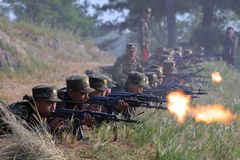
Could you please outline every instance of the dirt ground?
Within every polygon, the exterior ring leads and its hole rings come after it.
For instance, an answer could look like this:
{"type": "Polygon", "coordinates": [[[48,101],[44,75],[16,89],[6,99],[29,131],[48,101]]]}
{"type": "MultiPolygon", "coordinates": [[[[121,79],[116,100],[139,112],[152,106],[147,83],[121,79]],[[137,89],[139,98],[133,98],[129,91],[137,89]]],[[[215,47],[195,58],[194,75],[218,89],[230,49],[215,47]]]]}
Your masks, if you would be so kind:
{"type": "MultiPolygon", "coordinates": [[[[2,82],[0,82],[0,99],[8,103],[11,103],[22,99],[23,96],[27,94],[31,96],[31,88],[37,85],[44,84],[48,84],[58,86],[56,87],[61,88],[65,86],[65,79],[70,76],[73,75],[82,74],[84,73],[86,69],[97,69],[104,65],[102,63],[92,62],[88,62],[84,63],[84,62],[79,63],[73,62],[58,62],[56,66],[53,70],[51,70],[41,73],[34,78],[33,79],[33,75],[30,74],[23,79],[19,80],[14,79],[9,79],[2,82]]],[[[106,65],[110,65],[112,64],[108,64],[106,65]]]]}

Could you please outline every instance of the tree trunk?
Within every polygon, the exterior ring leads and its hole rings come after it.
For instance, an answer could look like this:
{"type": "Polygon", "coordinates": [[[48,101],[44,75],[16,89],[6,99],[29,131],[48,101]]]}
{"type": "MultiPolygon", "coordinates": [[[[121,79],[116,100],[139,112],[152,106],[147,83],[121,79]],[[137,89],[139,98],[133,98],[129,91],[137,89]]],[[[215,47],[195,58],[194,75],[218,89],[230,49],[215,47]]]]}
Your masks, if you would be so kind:
{"type": "Polygon", "coordinates": [[[214,9],[215,5],[214,2],[207,0],[203,0],[201,1],[200,2],[200,6],[201,4],[203,14],[201,28],[200,28],[202,32],[200,36],[204,37],[208,37],[207,41],[205,38],[199,38],[203,40],[202,41],[201,45],[203,45],[205,49],[205,51],[210,52],[213,50],[213,44],[208,42],[212,42],[216,41],[214,34],[215,31],[213,25],[212,26],[214,19],[214,9]]]}
{"type": "Polygon", "coordinates": [[[175,0],[165,0],[165,8],[167,19],[167,26],[168,38],[168,42],[167,46],[170,48],[172,48],[176,47],[176,12],[175,8],[176,2],[175,0]]]}
{"type": "Polygon", "coordinates": [[[211,27],[212,25],[212,24],[214,17],[214,5],[209,2],[204,2],[203,0],[201,4],[203,11],[203,15],[202,24],[202,28],[204,28],[211,27]]]}

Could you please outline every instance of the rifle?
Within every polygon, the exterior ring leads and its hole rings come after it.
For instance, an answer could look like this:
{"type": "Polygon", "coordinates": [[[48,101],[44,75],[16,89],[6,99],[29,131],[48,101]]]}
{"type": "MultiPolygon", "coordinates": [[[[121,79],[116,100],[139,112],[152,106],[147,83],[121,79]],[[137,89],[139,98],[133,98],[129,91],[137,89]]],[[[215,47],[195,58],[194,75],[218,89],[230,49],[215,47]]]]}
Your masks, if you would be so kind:
{"type": "Polygon", "coordinates": [[[129,99],[133,99],[138,100],[144,102],[153,102],[162,104],[163,103],[167,101],[165,100],[161,97],[160,96],[156,96],[148,94],[137,94],[126,92],[115,92],[117,93],[112,93],[109,95],[107,96],[109,97],[118,98],[123,99],[121,98],[129,99]]]}
{"type": "Polygon", "coordinates": [[[43,116],[51,118],[58,118],[69,119],[74,118],[72,119],[77,119],[81,120],[84,119],[84,115],[87,114],[88,114],[95,118],[96,121],[109,121],[118,122],[135,123],[139,123],[139,121],[130,119],[122,119],[117,117],[116,115],[104,113],[105,112],[95,112],[87,110],[80,110],[62,109],[58,109],[54,112],[43,114],[43,116]]]}
{"type": "MultiPolygon", "coordinates": [[[[199,79],[206,78],[211,78],[208,76],[199,75],[197,74],[201,72],[205,69],[204,68],[200,68],[202,69],[198,69],[196,72],[184,73],[177,73],[173,74],[173,76],[175,79],[176,80],[184,80],[188,81],[186,80],[196,79],[201,78],[199,79]]],[[[199,82],[201,82],[200,80],[199,82]]]]}
{"type": "Polygon", "coordinates": [[[174,91],[181,91],[186,94],[191,96],[194,100],[194,98],[199,98],[198,95],[206,95],[208,94],[207,91],[200,88],[198,89],[194,89],[194,88],[182,85],[172,83],[168,85],[166,85],[160,86],[160,87],[147,90],[146,93],[158,96],[165,97],[171,92],[174,91]]]}
{"type": "Polygon", "coordinates": [[[180,70],[186,70],[187,69],[201,67],[198,65],[180,65],[182,66],[177,66],[177,69],[180,70]]]}
{"type": "Polygon", "coordinates": [[[116,116],[116,115],[104,113],[102,112],[95,112],[87,110],[80,110],[62,109],[58,109],[54,112],[42,114],[41,115],[48,118],[62,118],[66,120],[67,119],[73,119],[73,134],[75,134],[77,135],[77,139],[80,140],[84,138],[84,136],[81,125],[81,120],[84,119],[84,115],[87,114],[88,114],[95,118],[95,120],[99,122],[106,121],[120,122],[133,123],[140,123],[140,121],[130,119],[121,119],[116,116]]]}
{"type": "MultiPolygon", "coordinates": [[[[119,100],[124,100],[124,102],[128,103],[129,107],[135,107],[133,108],[140,107],[148,108],[163,109],[168,109],[165,107],[161,106],[161,105],[163,101],[159,99],[157,102],[156,99],[153,103],[153,101],[142,101],[138,99],[131,97],[123,96],[121,92],[121,96],[117,95],[112,95],[104,97],[100,96],[95,96],[89,97],[91,98],[86,101],[78,101],[68,100],[64,100],[64,102],[78,103],[83,104],[93,104],[102,105],[107,108],[112,110],[117,105],[119,100]]],[[[153,96],[151,97],[155,97],[157,96],[153,96]]]]}

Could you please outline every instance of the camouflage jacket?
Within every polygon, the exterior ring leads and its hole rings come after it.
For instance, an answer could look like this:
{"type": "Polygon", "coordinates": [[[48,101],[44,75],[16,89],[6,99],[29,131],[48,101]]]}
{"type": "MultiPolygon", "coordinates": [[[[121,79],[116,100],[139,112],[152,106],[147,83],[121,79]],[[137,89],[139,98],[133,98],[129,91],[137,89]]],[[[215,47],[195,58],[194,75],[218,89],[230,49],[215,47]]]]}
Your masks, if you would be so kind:
{"type": "Polygon", "coordinates": [[[150,32],[148,20],[147,22],[145,19],[141,18],[139,24],[139,43],[142,49],[143,48],[145,47],[148,48],[149,40],[150,36],[150,32]]]}
{"type": "Polygon", "coordinates": [[[225,58],[228,58],[228,56],[235,57],[236,53],[237,53],[238,43],[238,35],[235,34],[233,37],[225,37],[224,42],[224,51],[223,55],[227,57],[225,58]]]}
{"type": "Polygon", "coordinates": [[[113,74],[112,72],[113,79],[114,81],[119,82],[124,82],[126,80],[128,73],[134,71],[143,72],[143,68],[140,63],[138,58],[133,59],[135,60],[130,61],[128,57],[126,56],[128,55],[124,55],[120,57],[119,57],[115,63],[113,69],[113,74]]]}
{"type": "Polygon", "coordinates": [[[80,110],[84,108],[84,105],[79,103],[73,102],[71,102],[71,98],[68,95],[65,88],[64,89],[60,89],[58,92],[58,98],[62,100],[61,102],[57,102],[57,109],[69,109],[80,110]]]}
{"type": "Polygon", "coordinates": [[[24,100],[19,102],[14,103],[9,106],[10,110],[16,115],[19,120],[25,120],[29,127],[36,127],[41,125],[41,119],[39,113],[36,108],[32,101],[28,100],[24,100]]]}

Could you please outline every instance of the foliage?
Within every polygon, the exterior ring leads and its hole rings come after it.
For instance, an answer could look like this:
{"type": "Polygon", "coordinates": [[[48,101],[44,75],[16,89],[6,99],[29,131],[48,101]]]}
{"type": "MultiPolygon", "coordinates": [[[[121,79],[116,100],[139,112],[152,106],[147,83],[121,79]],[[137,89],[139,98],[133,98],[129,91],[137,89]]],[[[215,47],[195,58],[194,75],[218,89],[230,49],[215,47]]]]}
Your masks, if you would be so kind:
{"type": "Polygon", "coordinates": [[[93,25],[94,19],[90,17],[86,16],[82,6],[81,5],[76,3],[76,0],[36,0],[5,0],[4,2],[10,4],[10,9],[14,11],[17,17],[17,20],[21,20],[33,22],[38,24],[42,24],[53,27],[54,28],[66,29],[74,32],[75,33],[83,34],[85,32],[89,31],[89,30],[93,25]]]}

